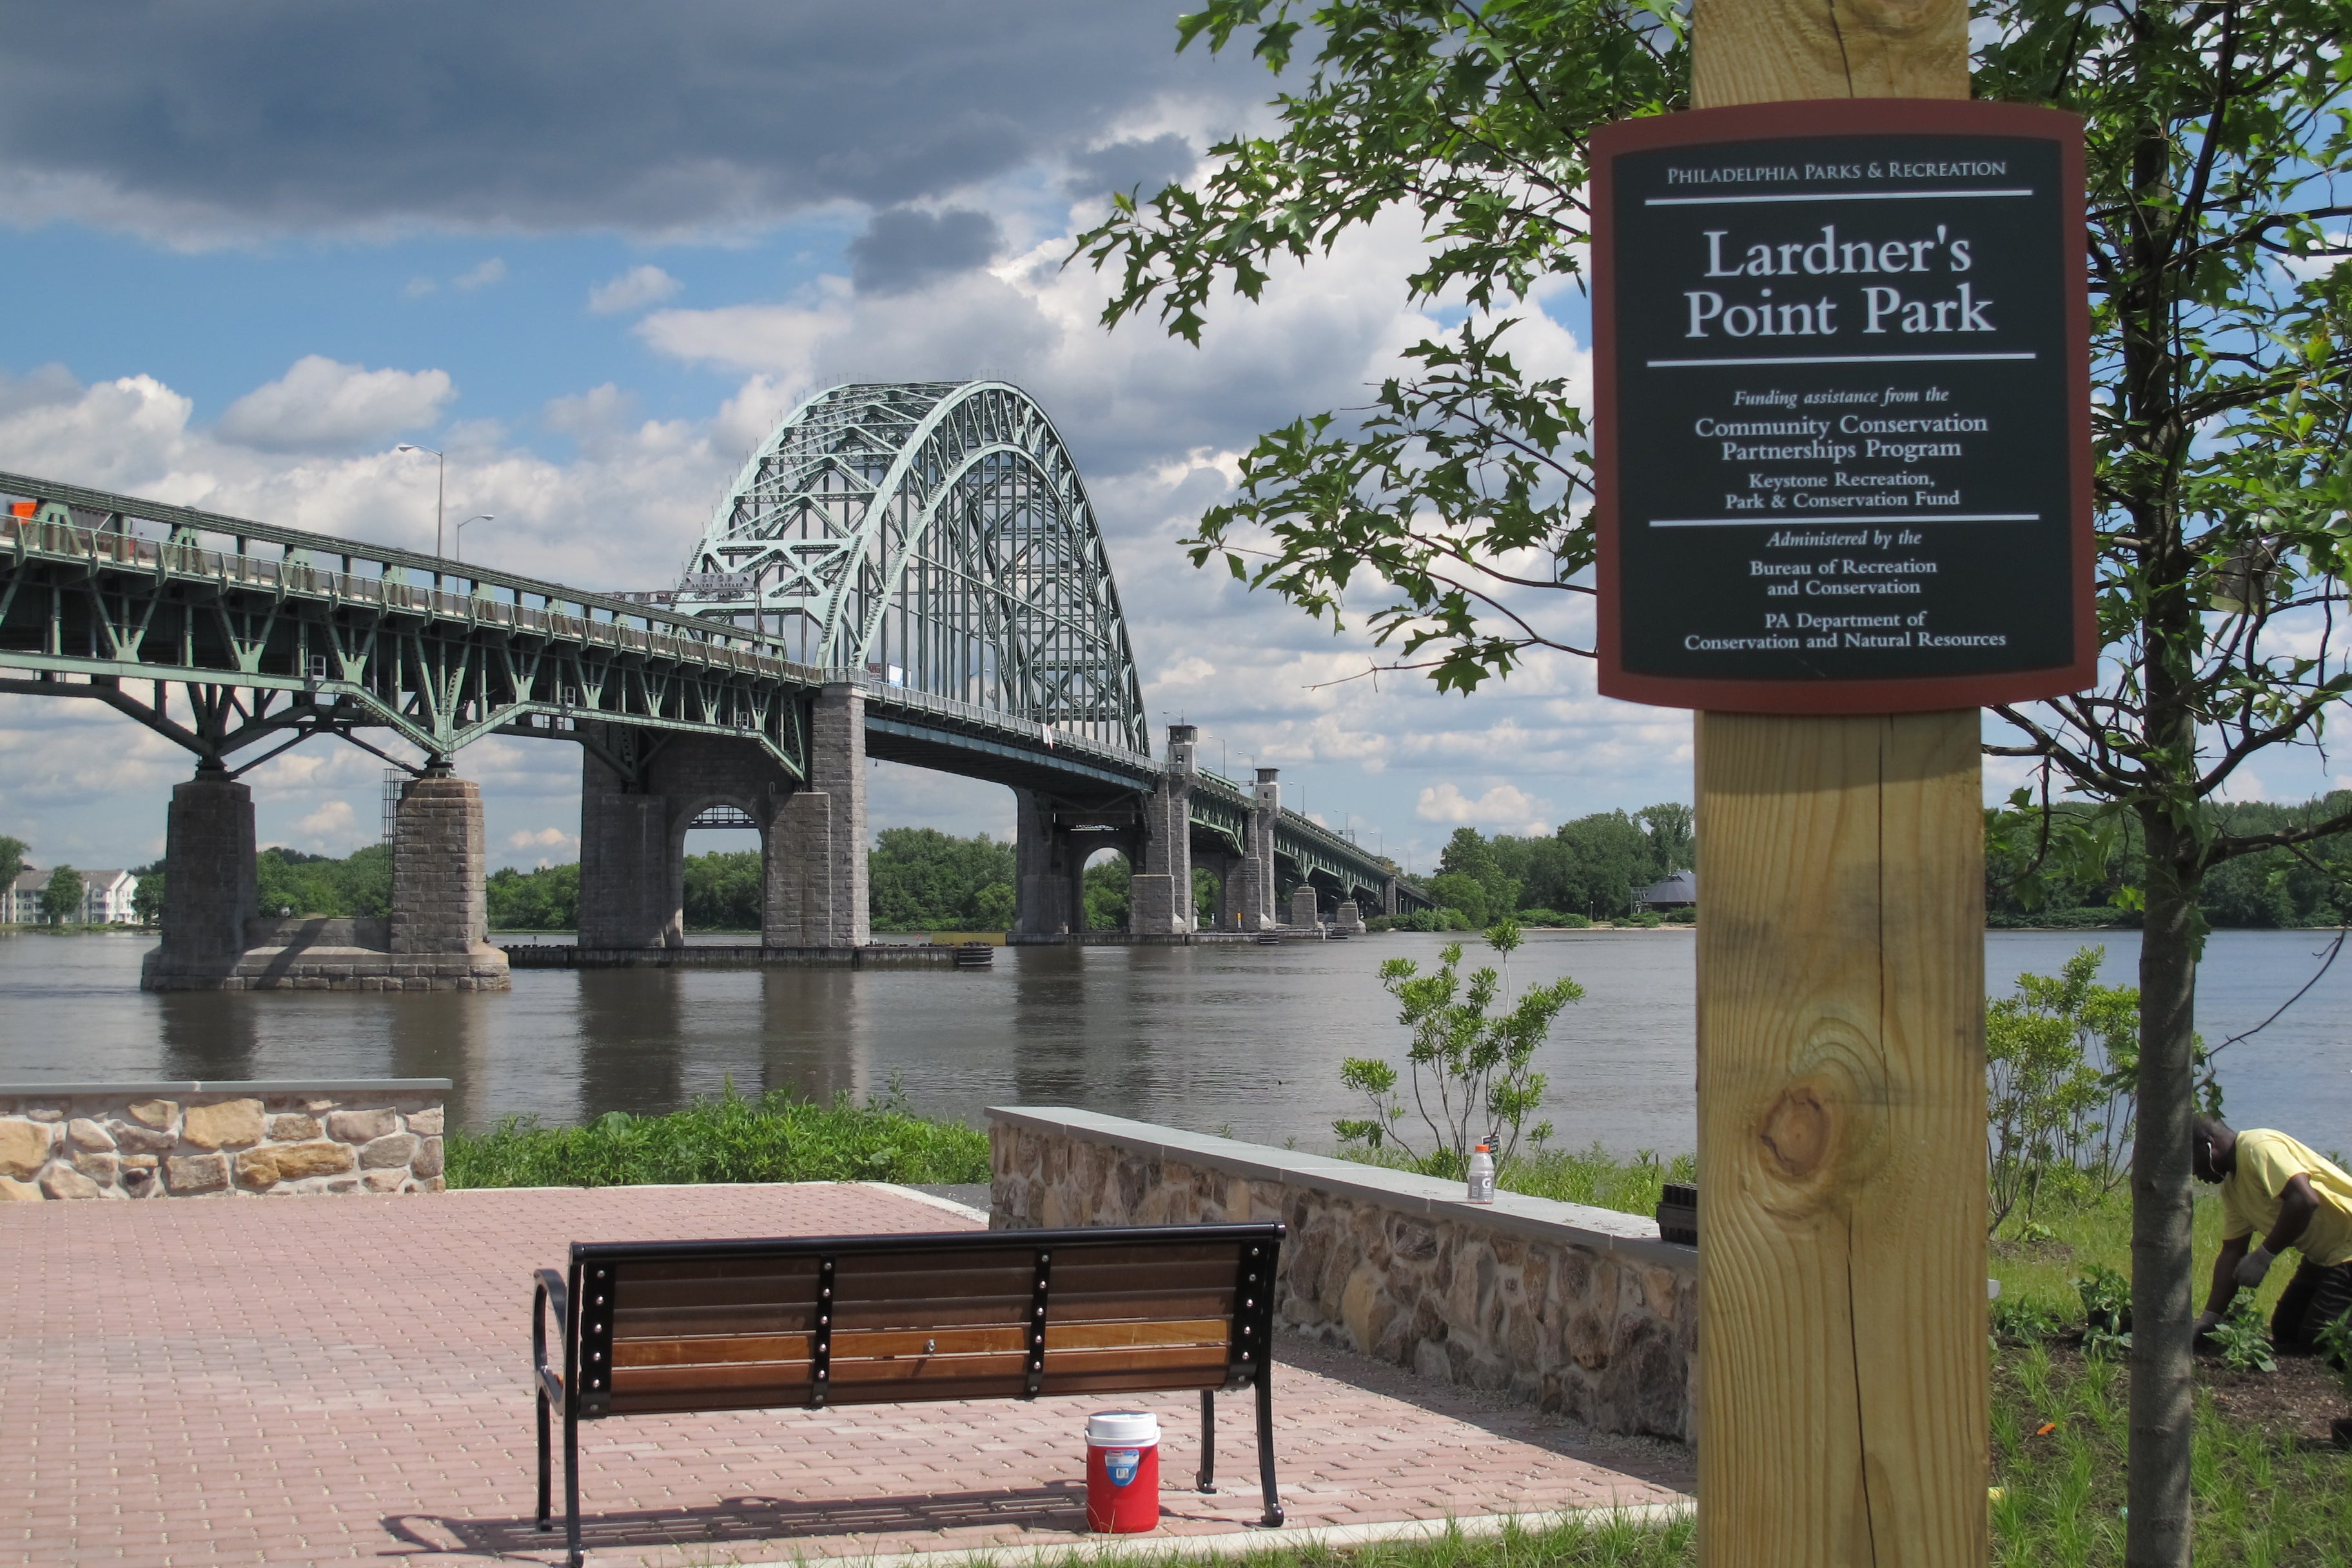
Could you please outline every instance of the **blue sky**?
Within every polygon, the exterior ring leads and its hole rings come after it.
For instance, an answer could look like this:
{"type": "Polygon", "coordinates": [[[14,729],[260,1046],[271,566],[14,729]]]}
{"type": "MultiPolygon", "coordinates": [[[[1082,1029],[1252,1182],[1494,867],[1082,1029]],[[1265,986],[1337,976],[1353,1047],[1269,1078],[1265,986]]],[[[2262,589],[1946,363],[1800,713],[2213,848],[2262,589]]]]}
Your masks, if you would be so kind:
{"type": "MultiPolygon", "coordinates": [[[[604,0],[300,5],[280,0],[40,6],[0,0],[0,467],[394,544],[430,546],[433,464],[394,449],[407,440],[447,450],[450,518],[496,513],[467,534],[467,556],[603,589],[670,582],[742,457],[802,395],[837,380],[1005,375],[1030,388],[1065,432],[1101,514],[1155,721],[1183,713],[1232,767],[1276,763],[1312,811],[1424,868],[1455,825],[1529,832],[1588,812],[1690,797],[1688,717],[1601,700],[1581,659],[1538,658],[1502,689],[1442,698],[1411,675],[1329,685],[1372,662],[1364,644],[1185,563],[1175,541],[1228,490],[1240,451],[1296,415],[1353,405],[1449,312],[1415,308],[1400,283],[1420,244],[1409,218],[1384,220],[1303,268],[1280,268],[1261,304],[1220,300],[1197,352],[1142,324],[1103,332],[1100,280],[1060,264],[1110,189],[1185,176],[1210,142],[1266,121],[1270,79],[1249,59],[1173,52],[1173,10],[1089,0],[1030,0],[1011,8],[919,0],[837,7],[727,0],[662,8],[604,0]]],[[[167,789],[191,764],[168,743],[96,707],[0,696],[0,830],[31,841],[38,864],[126,865],[160,854],[167,789]]],[[[375,837],[381,764],[356,749],[315,742],[251,774],[264,841],[340,854],[375,837]]],[[[496,863],[574,857],[579,759],[565,746],[493,740],[459,759],[483,784],[496,863]]],[[[1012,826],[1006,790],[887,767],[876,773],[872,821],[1003,834],[1012,826]]],[[[1535,373],[1586,376],[1583,300],[1561,291],[1518,329],[1516,353],[1535,373]]],[[[1561,595],[1538,611],[1571,639],[1590,636],[1585,610],[1561,595]]],[[[2325,787],[2326,769],[2301,764],[2272,794],[2325,787]]]]}

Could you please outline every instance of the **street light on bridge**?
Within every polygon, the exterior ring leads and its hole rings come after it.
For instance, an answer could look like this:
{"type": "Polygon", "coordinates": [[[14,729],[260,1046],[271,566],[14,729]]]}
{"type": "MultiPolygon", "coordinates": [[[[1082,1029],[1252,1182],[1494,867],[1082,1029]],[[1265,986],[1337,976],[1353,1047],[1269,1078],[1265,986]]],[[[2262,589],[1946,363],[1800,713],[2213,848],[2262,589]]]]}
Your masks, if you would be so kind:
{"type": "Polygon", "coordinates": [[[435,553],[436,558],[445,555],[443,526],[444,504],[446,494],[446,457],[441,451],[413,444],[401,444],[395,448],[399,452],[424,452],[436,457],[436,531],[435,553]]]}
{"type": "Polygon", "coordinates": [[[455,559],[462,563],[462,551],[463,529],[472,521],[495,521],[495,514],[478,514],[460,521],[455,528],[456,550],[455,559]]]}

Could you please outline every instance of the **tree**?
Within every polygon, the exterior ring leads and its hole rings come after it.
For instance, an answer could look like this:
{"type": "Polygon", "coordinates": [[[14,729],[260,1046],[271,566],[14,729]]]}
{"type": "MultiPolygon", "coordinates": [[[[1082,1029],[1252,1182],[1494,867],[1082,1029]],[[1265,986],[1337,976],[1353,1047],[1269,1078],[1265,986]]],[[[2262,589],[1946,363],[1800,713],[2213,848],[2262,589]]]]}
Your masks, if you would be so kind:
{"type": "Polygon", "coordinates": [[[523,871],[505,867],[490,874],[486,884],[488,923],[491,929],[505,931],[576,931],[580,894],[580,866],[575,862],[523,871]]]}
{"type": "Polygon", "coordinates": [[[167,886],[165,863],[160,860],[133,869],[132,874],[137,879],[132,899],[134,914],[141,924],[146,926],[159,926],[164,908],[167,886]]]}
{"type": "Polygon", "coordinates": [[[1641,825],[1648,837],[1653,880],[1662,879],[1680,870],[1695,868],[1695,812],[1692,805],[1672,802],[1651,805],[1634,814],[1634,820],[1641,825]]]}
{"type": "MultiPolygon", "coordinates": [[[[2126,900],[2143,906],[2127,1562],[2138,1568],[2189,1562],[2190,1191],[2188,1161],[2200,887],[2227,860],[2273,848],[2298,852],[2352,826],[2350,812],[2254,833],[2211,829],[2199,809],[2266,749],[2312,743],[2352,679],[2335,637],[2352,537],[2352,443],[2347,443],[2348,207],[2327,177],[2352,147],[2346,101],[2352,1],[1979,0],[1972,34],[1978,96],[2067,109],[2087,119],[2102,667],[2095,691],[1997,713],[2012,735],[1996,752],[2029,759],[2041,776],[2015,814],[2027,878],[2070,864],[2069,819],[2027,809],[2074,794],[2099,826],[2131,820],[2142,852],[2126,900]]],[[[1418,213],[1431,239],[1401,287],[1411,300],[1469,307],[1458,328],[1405,351],[1412,372],[1387,380],[1352,417],[1312,414],[1265,436],[1244,459],[1237,498],[1203,515],[1191,551],[1337,625],[1345,608],[1444,689],[1465,691],[1511,670],[1530,647],[1577,649],[1553,595],[1591,594],[1584,411],[1564,378],[1527,378],[1505,351],[1513,317],[1538,287],[1578,277],[1590,231],[1585,185],[1590,132],[1601,122],[1681,108],[1689,81],[1686,22],[1668,0],[1334,0],[1307,14],[1286,0],[1213,0],[1178,24],[1179,47],[1255,33],[1256,55],[1282,73],[1303,39],[1318,50],[1267,135],[1218,142],[1200,184],[1120,201],[1078,251],[1117,276],[1107,323],[1153,310],[1169,331],[1194,342],[1219,286],[1255,299],[1277,260],[1305,260],[1395,207],[1418,213]]]]}
{"type": "Polygon", "coordinates": [[[26,869],[25,858],[29,847],[25,841],[7,836],[0,836],[0,892],[11,888],[26,869]]]}
{"type": "MultiPolygon", "coordinates": [[[[1458,973],[1464,947],[1455,942],[1441,950],[1439,969],[1424,976],[1412,959],[1390,959],[1380,967],[1381,983],[1400,1003],[1399,1023],[1412,1031],[1407,1055],[1412,1103],[1428,1131],[1422,1153],[1402,1131],[1405,1103],[1397,1091],[1401,1078],[1392,1065],[1379,1058],[1348,1058],[1342,1066],[1342,1085],[1366,1095],[1371,1116],[1333,1123],[1343,1143],[1360,1142],[1376,1150],[1392,1142],[1428,1174],[1464,1174],[1475,1144],[1490,1138],[1498,1168],[1513,1159],[1523,1138],[1538,1148],[1552,1135],[1549,1122],[1525,1129],[1526,1119],[1539,1109],[1548,1086],[1545,1075],[1531,1070],[1532,1057],[1563,1008],[1582,997],[1583,990],[1570,977],[1534,985],[1513,1001],[1503,975],[1491,966],[1474,971],[1465,986],[1458,973]]],[[[1486,931],[1486,941],[1506,960],[1522,942],[1518,923],[1506,916],[1486,931]]]]}
{"type": "Polygon", "coordinates": [[[1001,884],[1009,899],[1016,876],[1014,847],[982,835],[962,839],[929,828],[898,827],[882,829],[869,856],[869,910],[877,931],[1003,930],[1010,918],[991,919],[980,906],[984,890],[1001,884]]]}
{"type": "Polygon", "coordinates": [[[690,931],[757,931],[761,928],[763,904],[762,854],[757,850],[712,852],[683,858],[683,924],[690,931]]]}
{"type": "Polygon", "coordinates": [[[1123,854],[1114,853],[1108,858],[1087,868],[1083,876],[1083,929],[1090,931],[1124,931],[1129,923],[1130,866],[1123,854]]]}
{"type": "Polygon", "coordinates": [[[43,889],[40,900],[42,915],[54,925],[61,925],[71,920],[79,920],[82,912],[85,891],[84,879],[71,866],[61,864],[54,869],[43,889]]]}

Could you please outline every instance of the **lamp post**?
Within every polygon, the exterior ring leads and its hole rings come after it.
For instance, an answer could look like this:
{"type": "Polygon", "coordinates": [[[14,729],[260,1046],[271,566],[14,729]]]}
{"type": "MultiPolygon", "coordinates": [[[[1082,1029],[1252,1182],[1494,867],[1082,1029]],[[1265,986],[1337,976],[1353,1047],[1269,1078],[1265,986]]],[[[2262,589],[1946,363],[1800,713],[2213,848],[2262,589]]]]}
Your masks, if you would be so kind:
{"type": "Polygon", "coordinates": [[[400,452],[424,452],[436,457],[436,558],[445,555],[443,521],[446,492],[446,457],[441,451],[412,444],[402,444],[395,448],[400,452]]]}
{"type": "Polygon", "coordinates": [[[495,514],[478,514],[462,521],[455,526],[456,560],[462,563],[462,540],[464,528],[473,521],[495,520],[495,514]]]}

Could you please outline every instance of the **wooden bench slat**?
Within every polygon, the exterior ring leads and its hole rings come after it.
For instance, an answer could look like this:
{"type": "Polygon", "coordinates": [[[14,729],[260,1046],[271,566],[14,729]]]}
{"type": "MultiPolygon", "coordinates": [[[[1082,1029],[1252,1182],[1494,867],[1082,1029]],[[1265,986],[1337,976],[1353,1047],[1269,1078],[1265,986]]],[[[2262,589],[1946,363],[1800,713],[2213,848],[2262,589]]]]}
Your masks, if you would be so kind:
{"type": "Polygon", "coordinates": [[[723,1305],[797,1307],[807,1310],[816,1300],[817,1289],[814,1274],[804,1281],[770,1281],[739,1279],[710,1280],[665,1278],[618,1281],[613,1303],[623,1311],[656,1308],[723,1305]]]}
{"type": "Polygon", "coordinates": [[[813,1287],[820,1267],[816,1256],[785,1254],[740,1257],[697,1255],[619,1260],[613,1266],[615,1282],[623,1286],[687,1279],[719,1280],[804,1279],[813,1287]]]}
{"type": "Polygon", "coordinates": [[[1042,1396],[1060,1396],[1092,1394],[1122,1394],[1223,1389],[1228,1375],[1222,1363],[1212,1368],[1169,1367],[1146,1371],[1121,1370],[1118,1371],[1055,1372],[1050,1363],[1040,1391],[1042,1396]]]}
{"type": "Polygon", "coordinates": [[[1056,1352],[1070,1350],[1138,1346],[1195,1345],[1213,1348],[1222,1359],[1230,1342],[1230,1331],[1226,1320],[1213,1318],[1177,1320],[1129,1320],[1065,1323],[1049,1319],[1045,1340],[1050,1366],[1056,1352]]]}
{"type": "Polygon", "coordinates": [[[814,1331],[816,1315],[813,1304],[793,1307],[751,1304],[672,1305],[649,1309],[623,1304],[611,1319],[615,1344],[625,1340],[677,1338],[698,1334],[808,1332],[814,1331]]]}

